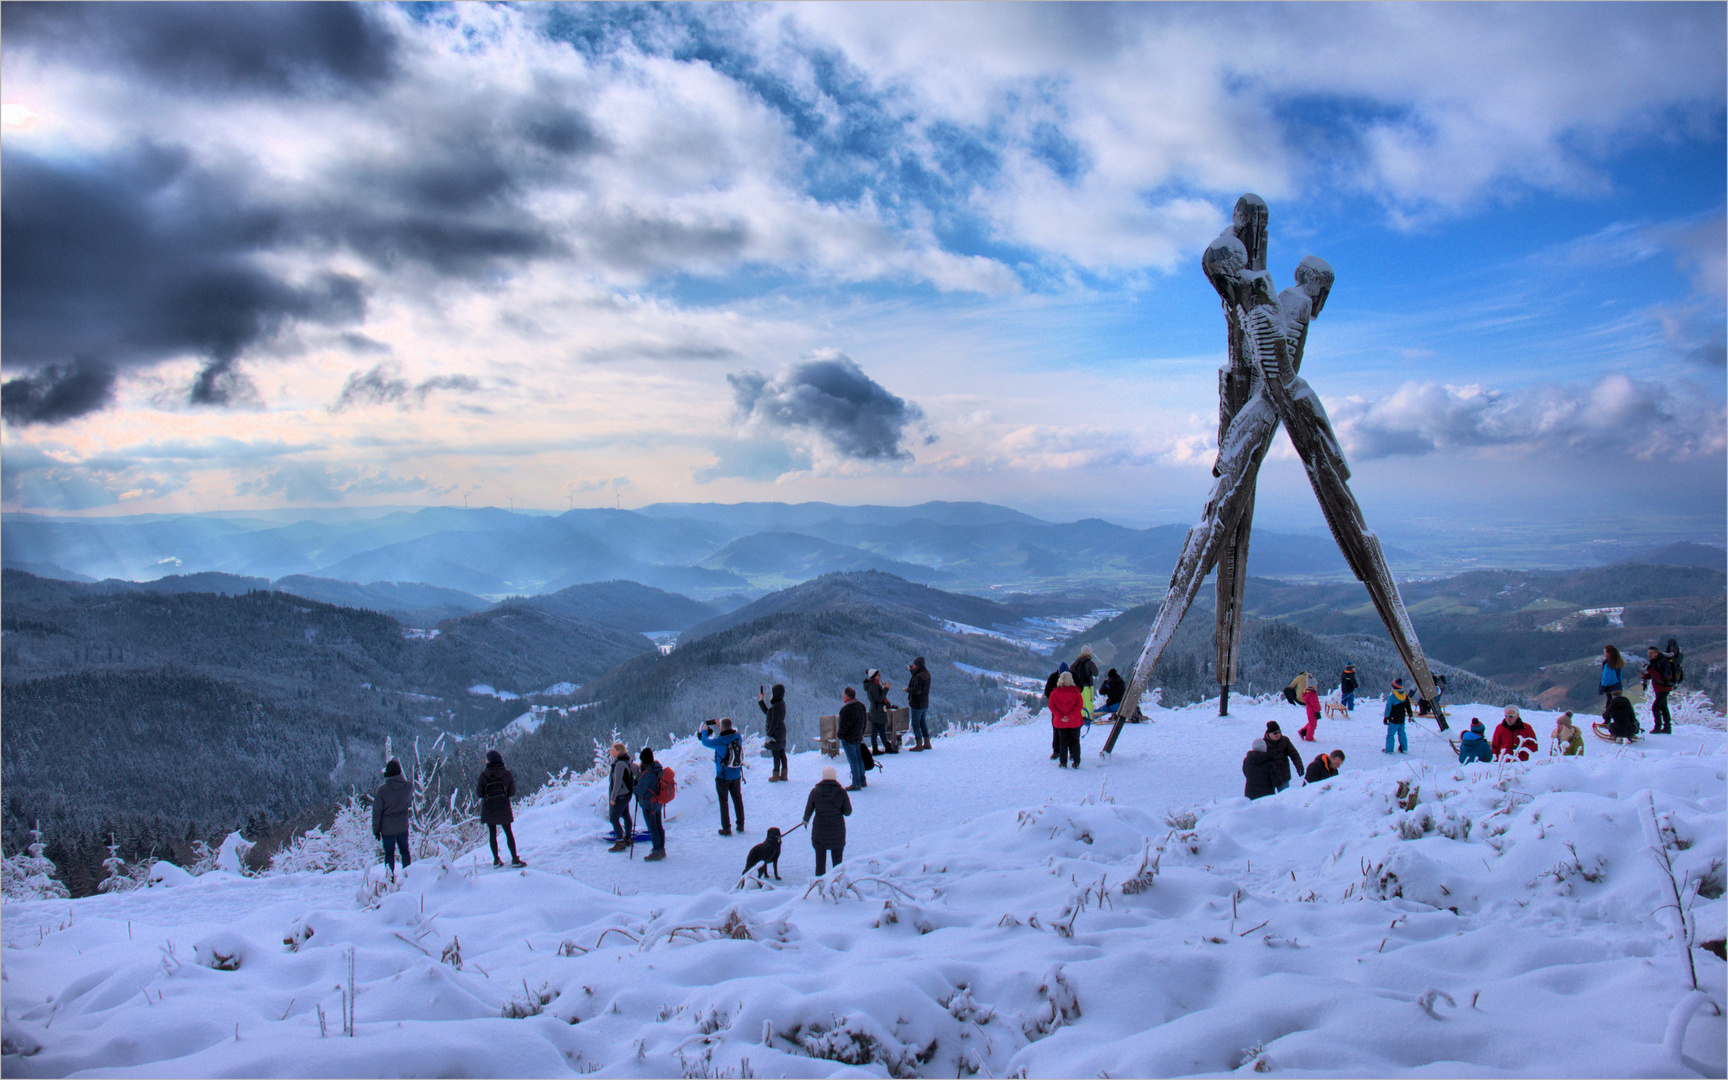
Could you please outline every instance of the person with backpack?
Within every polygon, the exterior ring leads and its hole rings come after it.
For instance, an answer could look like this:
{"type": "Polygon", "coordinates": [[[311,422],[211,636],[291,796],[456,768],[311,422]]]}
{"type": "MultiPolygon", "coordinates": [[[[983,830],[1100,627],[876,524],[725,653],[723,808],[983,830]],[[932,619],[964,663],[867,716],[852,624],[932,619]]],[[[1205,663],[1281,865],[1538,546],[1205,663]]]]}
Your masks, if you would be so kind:
{"type": "Polygon", "coordinates": [[[476,792],[481,801],[481,822],[487,826],[490,846],[494,859],[494,866],[503,866],[498,844],[498,829],[503,828],[511,858],[511,865],[519,867],[526,865],[519,857],[512,829],[513,813],[510,800],[517,794],[513,775],[504,765],[499,750],[487,750],[485,757],[487,764],[479,775],[476,792]]]}
{"type": "Polygon", "coordinates": [[[911,661],[906,691],[909,722],[914,743],[909,752],[927,751],[932,749],[927,721],[931,678],[924,657],[920,656],[911,661]]]}
{"type": "Polygon", "coordinates": [[[1353,710],[1355,702],[1355,691],[1360,687],[1353,662],[1347,662],[1342,671],[1340,681],[1341,703],[1347,714],[1353,710]]]}
{"type": "Polygon", "coordinates": [[[1392,682],[1390,691],[1386,699],[1383,721],[1387,728],[1384,753],[1392,754],[1395,737],[1399,753],[1407,753],[1408,747],[1406,724],[1411,715],[1411,703],[1401,678],[1395,678],[1392,682]]]}
{"type": "Polygon", "coordinates": [[[863,686],[869,702],[867,711],[871,752],[878,754],[898,751],[889,749],[890,743],[887,735],[888,711],[891,706],[888,697],[892,687],[882,678],[879,669],[869,669],[863,686]]]}
{"type": "Polygon", "coordinates": [[[1494,753],[1485,732],[1485,726],[1480,719],[1472,718],[1468,730],[1461,734],[1459,745],[1459,764],[1466,764],[1474,761],[1489,762],[1493,760],[1494,753]]]}
{"type": "Polygon", "coordinates": [[[1095,685],[1099,673],[1091,645],[1083,645],[1076,660],[1069,669],[1074,678],[1075,685],[1081,691],[1084,716],[1089,721],[1094,715],[1095,685]]]}
{"type": "Polygon", "coordinates": [[[657,763],[651,748],[644,746],[639,753],[640,767],[634,793],[637,801],[642,810],[644,822],[650,835],[652,847],[644,861],[662,861],[666,856],[666,838],[663,815],[665,801],[670,801],[671,793],[663,789],[670,786],[675,792],[675,784],[670,770],[657,763]]]}
{"type": "Polygon", "coordinates": [[[702,745],[714,751],[716,776],[715,781],[721,819],[720,836],[733,836],[728,803],[728,797],[736,811],[738,831],[741,835],[745,829],[745,816],[741,790],[742,786],[742,737],[734,730],[730,717],[716,721],[711,719],[696,734],[702,745]],[[720,730],[715,733],[716,724],[720,730]]]}
{"type": "Polygon", "coordinates": [[[372,805],[372,828],[375,839],[382,840],[385,860],[391,879],[395,880],[395,854],[399,849],[404,871],[411,865],[409,845],[409,825],[413,799],[413,786],[404,775],[398,760],[392,757],[383,770],[383,781],[377,789],[372,805]]]}
{"type": "Polygon", "coordinates": [[[1067,767],[1071,759],[1074,769],[1080,766],[1080,747],[1079,730],[1084,721],[1084,703],[1081,690],[1076,685],[1072,672],[1062,672],[1049,698],[1052,727],[1059,751],[1058,767],[1067,767]]]}
{"type": "Polygon", "coordinates": [[[809,826],[811,842],[815,853],[815,873],[820,876],[827,871],[827,858],[831,855],[834,867],[840,866],[846,839],[846,817],[852,813],[852,807],[847,790],[838,783],[836,770],[831,766],[822,769],[822,778],[809,793],[802,821],[809,826]]]}
{"type": "Polygon", "coordinates": [[[760,685],[758,707],[765,715],[765,743],[772,755],[773,765],[769,782],[782,782],[788,779],[786,773],[788,762],[786,751],[785,688],[783,684],[775,684],[772,688],[772,698],[764,702],[760,685]]]}
{"type": "Polygon", "coordinates": [[[1306,708],[1307,723],[1300,730],[1301,737],[1306,741],[1315,741],[1317,730],[1317,725],[1321,715],[1321,706],[1317,686],[1309,685],[1304,692],[1302,699],[1306,708]]]}
{"type": "Polygon", "coordinates": [[[1341,765],[1347,756],[1342,749],[1336,749],[1330,752],[1318,755],[1310,762],[1305,775],[1305,782],[1311,784],[1337,776],[1341,765]]]}
{"type": "Polygon", "coordinates": [[[615,842],[608,850],[612,852],[625,852],[632,846],[634,835],[634,824],[630,810],[637,777],[625,744],[616,741],[611,748],[612,760],[608,784],[609,804],[609,819],[614,831],[615,842]]]}
{"type": "Polygon", "coordinates": [[[1512,760],[1527,761],[1539,748],[1539,742],[1534,729],[1522,720],[1521,713],[1516,705],[1505,706],[1503,721],[1497,726],[1491,741],[1491,748],[1497,760],[1512,760]]]}
{"type": "Polygon", "coordinates": [[[1652,703],[1652,734],[1671,734],[1672,719],[1668,704],[1668,697],[1673,687],[1671,666],[1668,660],[1656,646],[1652,645],[1647,650],[1648,659],[1641,675],[1642,686],[1648,691],[1654,691],[1652,703]]]}
{"type": "Polygon", "coordinates": [[[843,692],[843,704],[838,714],[836,734],[846,755],[852,776],[852,785],[845,790],[857,791],[867,786],[863,756],[863,742],[868,722],[868,716],[865,706],[857,700],[854,688],[846,687],[843,692]]]}
{"type": "MultiPolygon", "coordinates": [[[[1622,674],[1625,661],[1616,646],[1606,645],[1603,651],[1603,659],[1599,682],[1599,694],[1607,696],[1623,690],[1622,674]]],[[[1608,716],[1604,711],[1604,720],[1608,716]]]]}
{"type": "Polygon", "coordinates": [[[1104,714],[1113,714],[1118,711],[1127,689],[1126,682],[1116,669],[1110,668],[1100,686],[1105,698],[1105,706],[1099,711],[1104,714]]]}

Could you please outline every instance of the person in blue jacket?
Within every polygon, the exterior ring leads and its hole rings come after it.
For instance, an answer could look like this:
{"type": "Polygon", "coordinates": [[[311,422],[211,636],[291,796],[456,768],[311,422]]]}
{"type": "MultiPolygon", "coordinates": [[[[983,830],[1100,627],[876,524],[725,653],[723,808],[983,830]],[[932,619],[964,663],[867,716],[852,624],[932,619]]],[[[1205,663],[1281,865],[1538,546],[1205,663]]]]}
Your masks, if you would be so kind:
{"type": "Polygon", "coordinates": [[[1395,678],[1386,699],[1384,720],[1386,727],[1385,753],[1392,754],[1395,738],[1399,753],[1407,753],[1406,723],[1411,715],[1412,709],[1409,694],[1400,678],[1395,678]]]}
{"type": "Polygon", "coordinates": [[[742,736],[735,731],[730,717],[717,720],[709,720],[697,734],[702,744],[714,751],[716,774],[715,785],[718,797],[721,820],[720,836],[733,835],[728,797],[736,810],[737,830],[741,835],[745,829],[745,815],[741,791],[742,781],[742,736]]]}
{"type": "MultiPolygon", "coordinates": [[[[1599,694],[1604,695],[1611,701],[1614,693],[1623,692],[1623,679],[1624,659],[1616,646],[1606,645],[1603,651],[1603,659],[1599,682],[1599,694]]],[[[1603,715],[1606,719],[1606,710],[1603,715]]]]}
{"type": "Polygon", "coordinates": [[[1460,740],[1459,760],[1460,764],[1468,763],[1474,761],[1491,762],[1493,758],[1491,747],[1485,733],[1485,727],[1480,719],[1472,719],[1469,730],[1463,733],[1460,740]]]}

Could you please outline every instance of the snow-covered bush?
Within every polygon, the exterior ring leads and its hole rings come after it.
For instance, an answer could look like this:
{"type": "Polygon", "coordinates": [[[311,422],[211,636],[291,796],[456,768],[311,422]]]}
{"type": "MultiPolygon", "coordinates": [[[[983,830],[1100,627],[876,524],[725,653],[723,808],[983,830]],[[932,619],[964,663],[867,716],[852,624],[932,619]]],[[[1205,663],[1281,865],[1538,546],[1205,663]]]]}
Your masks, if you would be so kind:
{"type": "Polygon", "coordinates": [[[66,899],[69,895],[66,885],[52,878],[58,867],[43,854],[45,848],[38,825],[29,832],[30,841],[24,854],[8,856],[0,864],[0,893],[8,900],[66,899]]]}
{"type": "Polygon", "coordinates": [[[273,856],[270,867],[271,873],[319,872],[324,873],[342,870],[362,870],[379,861],[381,850],[371,831],[371,811],[359,794],[352,794],[339,810],[328,829],[315,827],[299,837],[273,856]]]}
{"type": "Polygon", "coordinates": [[[1725,726],[1724,716],[1707,695],[1700,691],[1693,690],[1684,692],[1670,699],[1670,711],[1675,723],[1696,725],[1722,731],[1725,726]]]}
{"type": "Polygon", "coordinates": [[[103,862],[105,877],[98,885],[98,891],[104,893],[125,892],[138,888],[149,878],[150,870],[154,860],[144,860],[129,867],[118,854],[119,845],[112,835],[107,846],[108,856],[103,862]]]}

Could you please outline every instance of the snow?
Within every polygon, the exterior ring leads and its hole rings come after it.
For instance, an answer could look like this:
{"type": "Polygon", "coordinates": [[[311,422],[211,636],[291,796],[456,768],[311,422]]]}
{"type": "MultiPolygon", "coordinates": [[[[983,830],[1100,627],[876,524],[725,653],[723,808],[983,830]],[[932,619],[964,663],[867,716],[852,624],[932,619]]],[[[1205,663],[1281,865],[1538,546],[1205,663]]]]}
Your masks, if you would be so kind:
{"type": "Polygon", "coordinates": [[[500,691],[490,684],[479,683],[468,688],[467,692],[472,695],[481,696],[492,696],[502,701],[519,700],[519,695],[509,691],[500,691]]]}
{"type": "MultiPolygon", "coordinates": [[[[85,900],[6,902],[0,922],[7,1076],[615,1075],[620,1076],[1165,1076],[1264,1071],[1301,1075],[1586,1076],[1724,1074],[1724,963],[1683,941],[1722,939],[1728,736],[1696,725],[1624,748],[1592,740],[1587,757],[1459,768],[1444,738],[1414,722],[1409,756],[1382,756],[1378,704],[1363,700],[1351,721],[1322,720],[1319,748],[1349,751],[1342,776],[1251,803],[1241,797],[1240,755],[1272,718],[1293,729],[1300,710],[1268,702],[1151,711],[1155,724],[1128,726],[1113,758],[1100,760],[1101,730],[1088,733],[1080,771],[1056,770],[1043,717],[937,738],[933,752],[891,756],[854,800],[845,865],[816,880],[805,832],[788,837],[778,882],[736,888],[747,850],[768,825],[791,828],[826,757],[794,754],[789,784],[766,784],[767,761],[746,757],[747,836],[718,838],[709,752],[686,739],[663,754],[680,776],[664,863],[607,852],[600,782],[573,782],[518,808],[517,833],[529,870],[493,870],[485,852],[416,862],[393,892],[373,869],[244,877],[221,871],[85,900]],[[342,1034],[352,959],[354,1037],[342,1034]]],[[[1455,722],[1499,716],[1493,704],[1453,708],[1455,722]]],[[[1525,714],[1545,734],[1554,713],[1525,714]]]]}
{"type": "Polygon", "coordinates": [[[1071,616],[1028,616],[1016,624],[1000,624],[988,629],[950,620],[942,620],[942,627],[946,632],[990,637],[1021,646],[1040,655],[1050,656],[1055,649],[1074,635],[1120,614],[1121,609],[1099,608],[1083,615],[1071,616]]]}
{"type": "Polygon", "coordinates": [[[572,695],[580,688],[579,684],[566,681],[561,681],[542,690],[528,694],[527,697],[562,697],[572,695]]]}
{"type": "Polygon", "coordinates": [[[434,627],[425,629],[404,627],[402,631],[404,638],[411,640],[422,640],[429,641],[434,639],[441,634],[441,629],[434,627]]]}

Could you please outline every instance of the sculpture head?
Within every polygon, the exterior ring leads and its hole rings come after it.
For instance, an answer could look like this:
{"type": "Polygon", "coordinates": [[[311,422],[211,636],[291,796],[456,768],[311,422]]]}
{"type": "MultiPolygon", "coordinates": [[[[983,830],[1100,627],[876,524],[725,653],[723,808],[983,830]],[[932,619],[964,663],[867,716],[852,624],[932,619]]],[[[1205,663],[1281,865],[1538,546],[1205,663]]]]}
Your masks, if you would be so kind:
{"type": "Polygon", "coordinates": [[[1238,199],[1233,210],[1231,229],[1242,242],[1246,250],[1248,268],[1252,270],[1264,270],[1266,266],[1267,238],[1269,211],[1266,202],[1256,194],[1246,193],[1238,199]]]}
{"type": "Polygon", "coordinates": [[[1298,288],[1311,299],[1310,318],[1319,315],[1335,279],[1334,271],[1326,261],[1311,255],[1305,257],[1295,269],[1294,276],[1298,288]]]}
{"type": "Polygon", "coordinates": [[[1227,300],[1232,300],[1233,289],[1247,265],[1247,254],[1244,245],[1231,231],[1224,231],[1206,250],[1202,258],[1203,271],[1216,290],[1227,300]]]}

